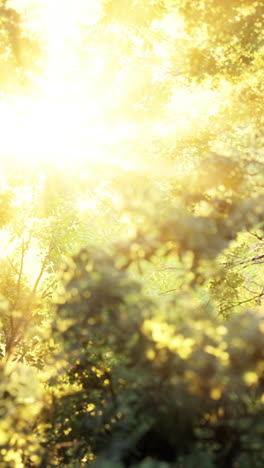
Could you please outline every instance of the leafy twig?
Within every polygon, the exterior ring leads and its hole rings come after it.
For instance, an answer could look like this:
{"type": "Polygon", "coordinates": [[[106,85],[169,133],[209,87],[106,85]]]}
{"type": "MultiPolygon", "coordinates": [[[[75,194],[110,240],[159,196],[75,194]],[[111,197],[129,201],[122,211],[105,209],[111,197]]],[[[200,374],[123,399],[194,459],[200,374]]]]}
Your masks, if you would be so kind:
{"type": "Polygon", "coordinates": [[[224,313],[228,311],[233,309],[234,308],[249,302],[252,302],[254,300],[259,299],[260,295],[259,293],[258,295],[254,296],[253,297],[236,303],[237,304],[232,304],[232,305],[220,310],[219,314],[220,313],[224,313]]]}

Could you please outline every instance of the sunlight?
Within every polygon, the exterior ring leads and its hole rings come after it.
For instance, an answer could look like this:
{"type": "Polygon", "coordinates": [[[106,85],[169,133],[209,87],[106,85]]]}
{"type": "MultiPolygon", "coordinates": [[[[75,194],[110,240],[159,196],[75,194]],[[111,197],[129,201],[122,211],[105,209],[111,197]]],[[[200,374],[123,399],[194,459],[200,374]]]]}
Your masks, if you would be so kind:
{"type": "Polygon", "coordinates": [[[27,17],[29,27],[41,34],[45,41],[48,52],[44,72],[41,76],[35,79],[38,91],[37,95],[16,96],[0,103],[0,122],[2,133],[0,152],[1,157],[10,157],[20,160],[27,164],[33,164],[39,161],[59,162],[63,164],[64,160],[80,158],[88,160],[99,159],[91,147],[97,142],[109,142],[111,135],[104,122],[94,122],[94,114],[96,110],[96,104],[89,101],[88,89],[90,84],[86,82],[86,95],[84,99],[82,82],[84,78],[81,71],[77,69],[72,71],[76,58],[78,44],[82,30],[83,15],[85,14],[85,24],[95,22],[100,4],[97,0],[90,1],[88,6],[86,0],[79,0],[75,2],[58,0],[55,2],[51,0],[39,0],[33,8],[31,2],[27,0],[15,0],[11,3],[20,9],[27,17]]]}
{"type": "MultiPolygon", "coordinates": [[[[27,279],[30,286],[33,286],[38,276],[41,269],[42,263],[40,258],[39,260],[39,253],[40,249],[39,242],[35,240],[31,242],[30,249],[26,253],[24,261],[24,266],[23,273],[27,279]]],[[[13,235],[8,228],[2,228],[0,231],[0,261],[8,261],[9,265],[14,267],[15,262],[13,263],[14,259],[19,248],[19,245],[17,241],[16,242],[11,240],[13,235]]],[[[42,280],[47,276],[44,273],[42,280]]]]}
{"type": "MultiPolygon", "coordinates": [[[[128,171],[135,169],[144,171],[149,169],[149,162],[139,161],[140,156],[127,152],[117,151],[112,148],[122,143],[145,139],[146,133],[145,126],[138,122],[132,123],[120,114],[116,121],[111,122],[111,111],[114,99],[119,100],[119,93],[128,94],[132,82],[140,78],[142,72],[133,66],[127,75],[125,63],[120,74],[120,79],[115,79],[113,87],[97,81],[97,77],[103,74],[113,50],[105,45],[103,38],[100,48],[90,51],[90,56],[82,62],[79,51],[83,33],[83,27],[88,28],[96,22],[101,10],[101,0],[79,0],[75,2],[62,0],[38,0],[33,7],[31,0],[13,0],[12,4],[22,11],[30,29],[41,35],[47,51],[42,75],[34,78],[37,92],[26,95],[14,96],[0,102],[0,120],[1,130],[0,157],[20,161],[24,164],[33,166],[41,162],[63,165],[74,162],[94,162],[102,164],[117,165],[128,171]],[[134,67],[137,71],[134,77],[134,67]]],[[[153,137],[162,137],[188,131],[191,121],[203,113],[214,112],[217,107],[209,105],[214,96],[205,90],[189,91],[178,86],[173,91],[167,110],[170,120],[165,123],[151,121],[153,137]]],[[[152,64],[156,81],[162,80],[163,68],[169,66],[171,52],[155,41],[154,48],[157,64],[152,64]]],[[[173,31],[173,24],[181,32],[183,25],[175,16],[168,14],[161,20],[153,23],[153,28],[165,28],[169,33],[173,31]]],[[[151,169],[157,171],[155,165],[151,169]]]]}
{"type": "Polygon", "coordinates": [[[23,162],[30,163],[38,161],[62,162],[72,159],[76,160],[107,161],[109,156],[115,160],[114,156],[99,149],[105,145],[111,145],[125,138],[131,137],[134,133],[135,129],[130,125],[121,124],[113,128],[105,123],[91,123],[88,115],[89,109],[76,108],[76,104],[65,100],[61,103],[55,103],[47,94],[45,97],[35,100],[29,97],[22,97],[14,99],[12,103],[0,105],[0,123],[2,131],[1,146],[1,156],[10,156],[17,159],[23,158],[23,162]]]}
{"type": "Polygon", "coordinates": [[[0,468],[81,467],[221,467],[264,466],[263,428],[264,424],[264,293],[263,272],[264,259],[263,82],[263,31],[261,19],[263,0],[210,1],[171,0],[0,0],[0,425],[0,468]]]}
{"type": "Polygon", "coordinates": [[[9,257],[9,255],[13,252],[14,248],[13,244],[10,242],[10,238],[11,234],[9,230],[5,228],[1,228],[0,233],[0,259],[5,260],[9,257]]]}
{"type": "MultiPolygon", "coordinates": [[[[28,282],[31,287],[34,286],[42,267],[42,262],[40,258],[39,259],[39,254],[40,248],[38,240],[34,240],[34,243],[32,240],[30,248],[26,254],[25,259],[24,270],[24,274],[26,277],[28,282]]],[[[41,283],[44,281],[48,274],[44,273],[41,279],[41,283]]]]}
{"type": "MultiPolygon", "coordinates": [[[[164,348],[166,345],[172,352],[176,352],[182,359],[187,359],[191,355],[193,347],[195,342],[193,338],[186,337],[176,332],[175,326],[170,325],[163,322],[159,322],[154,320],[145,320],[143,327],[143,332],[151,336],[153,340],[156,344],[157,349],[160,348],[164,348]]],[[[148,357],[151,361],[155,356],[154,354],[152,358],[150,354],[148,357]]]]}

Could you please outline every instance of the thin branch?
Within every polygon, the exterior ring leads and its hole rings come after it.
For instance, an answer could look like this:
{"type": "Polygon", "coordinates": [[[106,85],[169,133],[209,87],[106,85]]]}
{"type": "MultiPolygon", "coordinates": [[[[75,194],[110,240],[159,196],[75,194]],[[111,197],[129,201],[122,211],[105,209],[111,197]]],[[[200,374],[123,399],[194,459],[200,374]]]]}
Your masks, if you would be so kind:
{"type": "MultiPolygon", "coordinates": [[[[24,239],[22,239],[21,248],[21,258],[16,288],[16,297],[14,302],[13,309],[15,310],[19,302],[20,298],[21,286],[24,267],[25,251],[26,253],[25,243],[24,239]]],[[[20,325],[20,323],[18,323],[15,328],[15,326],[12,314],[12,311],[9,318],[10,326],[11,333],[9,339],[6,340],[5,353],[7,361],[8,360],[10,356],[15,343],[15,342],[20,325]]]]}
{"type": "MultiPolygon", "coordinates": [[[[21,249],[21,256],[20,267],[18,272],[18,276],[16,288],[16,297],[14,302],[13,309],[15,310],[20,298],[21,285],[24,266],[25,250],[25,245],[24,240],[22,240],[21,249]]],[[[10,327],[11,332],[9,337],[6,339],[5,352],[5,353],[7,360],[11,354],[17,334],[18,329],[15,327],[13,317],[11,312],[9,317],[10,327]]]]}
{"type": "Polygon", "coordinates": [[[22,240],[21,249],[21,258],[19,271],[18,276],[16,291],[16,298],[15,302],[14,307],[15,308],[19,300],[20,296],[21,284],[24,266],[25,252],[25,244],[24,240],[22,240]]]}
{"type": "Polygon", "coordinates": [[[231,268],[240,265],[244,265],[243,268],[247,268],[247,267],[252,265],[264,263],[264,261],[255,261],[258,260],[264,259],[264,254],[260,254],[262,255],[255,256],[249,259],[244,260],[240,260],[232,263],[227,263],[224,265],[228,268],[231,268]]]}
{"type": "Polygon", "coordinates": [[[36,293],[40,282],[45,270],[47,263],[47,258],[46,256],[43,262],[38,276],[36,280],[30,295],[30,296],[31,301],[34,297],[36,293]]]}
{"type": "MultiPolygon", "coordinates": [[[[10,317],[11,334],[10,338],[6,343],[6,356],[8,361],[11,354],[13,348],[19,344],[23,338],[23,335],[32,316],[32,303],[37,291],[40,282],[46,267],[50,252],[52,251],[52,247],[47,254],[42,264],[41,269],[37,278],[34,285],[28,300],[28,311],[26,317],[21,317],[15,328],[13,321],[12,314],[10,317]]],[[[19,299],[22,278],[24,263],[25,250],[24,241],[23,242],[22,257],[21,262],[18,281],[19,287],[17,288],[18,294],[16,302],[17,303],[19,299]]],[[[26,245],[29,246],[29,244],[26,245]]]]}
{"type": "Polygon", "coordinates": [[[261,291],[257,300],[257,304],[260,305],[261,305],[261,301],[263,296],[264,296],[264,286],[261,291]]]}
{"type": "Polygon", "coordinates": [[[257,260],[262,259],[264,258],[264,254],[260,254],[262,255],[255,256],[249,260],[253,261],[257,260]]]}
{"type": "Polygon", "coordinates": [[[261,262],[252,262],[250,265],[250,263],[246,265],[243,266],[243,269],[253,265],[262,264],[264,263],[264,261],[259,261],[261,262]]]}
{"type": "Polygon", "coordinates": [[[38,276],[36,280],[30,295],[30,299],[29,303],[30,305],[32,301],[36,294],[38,286],[45,271],[49,257],[50,254],[54,247],[51,247],[46,255],[44,259],[38,276]]]}
{"type": "Polygon", "coordinates": [[[159,295],[165,295],[165,294],[179,290],[179,288],[175,288],[159,293],[159,295]]]}
{"type": "Polygon", "coordinates": [[[43,299],[47,297],[50,297],[52,295],[52,291],[51,286],[49,286],[42,292],[41,297],[43,299]]]}
{"type": "Polygon", "coordinates": [[[161,271],[172,270],[178,271],[182,270],[183,271],[187,271],[187,268],[185,267],[178,267],[174,266],[176,267],[165,267],[157,269],[157,271],[161,271]]]}
{"type": "Polygon", "coordinates": [[[222,313],[224,313],[228,311],[233,309],[234,308],[249,302],[253,302],[251,301],[258,299],[260,295],[259,294],[257,295],[252,297],[252,298],[242,301],[239,302],[235,304],[232,304],[232,305],[220,310],[219,314],[222,313]]]}
{"type": "Polygon", "coordinates": [[[8,256],[6,257],[9,264],[13,270],[17,275],[19,275],[19,271],[15,266],[8,256]]]}

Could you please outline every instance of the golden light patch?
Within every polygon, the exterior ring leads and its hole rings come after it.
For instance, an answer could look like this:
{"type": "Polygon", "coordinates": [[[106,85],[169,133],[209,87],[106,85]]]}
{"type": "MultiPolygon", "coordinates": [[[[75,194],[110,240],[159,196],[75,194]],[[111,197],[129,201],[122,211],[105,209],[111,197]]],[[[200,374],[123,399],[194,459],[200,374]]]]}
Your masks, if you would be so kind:
{"type": "Polygon", "coordinates": [[[176,333],[175,326],[167,324],[163,322],[159,322],[152,320],[146,320],[143,326],[143,330],[147,335],[151,335],[153,339],[157,344],[157,348],[161,348],[166,347],[172,351],[176,353],[183,359],[187,359],[192,352],[195,341],[193,338],[187,337],[176,333]]]}
{"type": "Polygon", "coordinates": [[[216,387],[217,388],[213,388],[210,392],[210,397],[214,400],[219,400],[221,398],[222,392],[220,388],[216,387]]]}
{"type": "Polygon", "coordinates": [[[259,323],[259,328],[262,334],[263,332],[264,334],[264,320],[261,320],[259,323]]]}
{"type": "Polygon", "coordinates": [[[147,349],[146,355],[149,360],[154,360],[154,359],[156,355],[155,351],[153,349],[149,349],[148,351],[147,349]]]}
{"type": "Polygon", "coordinates": [[[246,372],[244,375],[244,382],[245,380],[246,384],[251,385],[256,384],[258,381],[258,375],[254,372],[246,372]]]}

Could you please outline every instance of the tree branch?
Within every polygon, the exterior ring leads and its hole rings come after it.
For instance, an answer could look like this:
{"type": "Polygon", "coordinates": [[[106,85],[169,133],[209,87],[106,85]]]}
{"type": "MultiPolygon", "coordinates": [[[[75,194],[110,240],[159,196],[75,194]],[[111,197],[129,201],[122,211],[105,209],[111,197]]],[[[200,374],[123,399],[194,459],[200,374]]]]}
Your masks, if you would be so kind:
{"type": "Polygon", "coordinates": [[[235,303],[237,304],[232,304],[232,305],[220,310],[219,314],[222,313],[224,313],[228,311],[233,309],[234,308],[244,304],[250,302],[259,298],[260,294],[257,295],[252,297],[252,298],[242,301],[235,303]]]}

